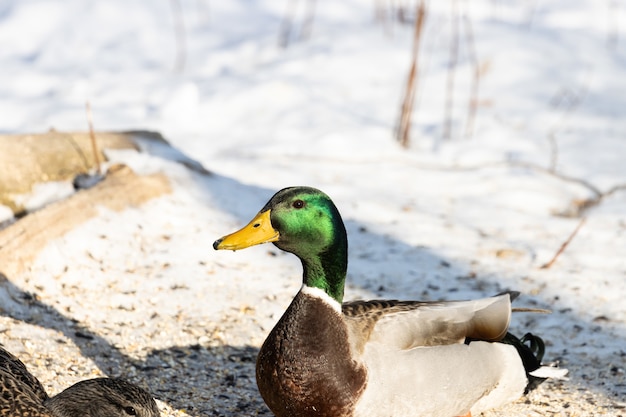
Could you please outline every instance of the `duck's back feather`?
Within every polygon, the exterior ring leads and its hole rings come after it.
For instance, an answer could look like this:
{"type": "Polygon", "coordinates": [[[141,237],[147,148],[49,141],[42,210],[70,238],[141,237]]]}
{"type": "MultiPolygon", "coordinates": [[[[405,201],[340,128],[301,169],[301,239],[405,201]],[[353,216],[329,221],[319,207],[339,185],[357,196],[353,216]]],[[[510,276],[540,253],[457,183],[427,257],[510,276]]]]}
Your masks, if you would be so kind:
{"type": "Polygon", "coordinates": [[[17,417],[21,416],[38,417],[50,417],[51,415],[43,405],[48,396],[40,382],[29,372],[24,364],[16,357],[4,349],[0,347],[0,417],[17,417]]]}
{"type": "Polygon", "coordinates": [[[17,380],[20,384],[29,388],[37,399],[42,402],[49,398],[45,390],[39,380],[31,374],[21,360],[3,348],[0,348],[0,372],[2,372],[3,378],[9,378],[17,380]]]}
{"type": "Polygon", "coordinates": [[[505,293],[494,297],[468,301],[440,302],[427,302],[383,300],[347,302],[343,304],[342,310],[349,327],[352,328],[353,345],[357,351],[362,351],[364,346],[368,341],[386,344],[401,349],[409,349],[421,346],[436,346],[463,343],[466,338],[489,341],[498,341],[506,335],[511,315],[510,295],[505,293]]]}

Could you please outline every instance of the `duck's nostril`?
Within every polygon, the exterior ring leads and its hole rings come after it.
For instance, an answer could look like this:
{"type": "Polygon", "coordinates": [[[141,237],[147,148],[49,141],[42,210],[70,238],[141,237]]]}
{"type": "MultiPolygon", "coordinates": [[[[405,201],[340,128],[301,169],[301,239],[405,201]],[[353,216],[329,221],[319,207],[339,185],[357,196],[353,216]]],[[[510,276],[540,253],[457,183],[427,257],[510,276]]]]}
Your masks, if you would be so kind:
{"type": "Polygon", "coordinates": [[[260,223],[257,223],[252,226],[255,228],[256,228],[260,227],[260,223]]]}

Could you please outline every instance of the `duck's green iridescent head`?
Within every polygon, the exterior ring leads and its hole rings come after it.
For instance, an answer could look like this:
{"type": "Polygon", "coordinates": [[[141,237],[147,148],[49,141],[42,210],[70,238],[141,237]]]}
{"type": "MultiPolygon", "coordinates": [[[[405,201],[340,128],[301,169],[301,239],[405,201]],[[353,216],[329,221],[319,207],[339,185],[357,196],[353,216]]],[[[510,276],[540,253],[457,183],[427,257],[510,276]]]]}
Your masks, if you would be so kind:
{"type": "Polygon", "coordinates": [[[250,223],[238,231],[217,240],[213,245],[215,250],[225,249],[236,250],[263,243],[272,242],[280,249],[294,254],[302,260],[304,271],[304,283],[309,286],[321,288],[338,301],[342,302],[347,264],[347,238],[345,228],[339,212],[330,198],[319,190],[309,187],[290,187],[277,192],[250,223]]]}

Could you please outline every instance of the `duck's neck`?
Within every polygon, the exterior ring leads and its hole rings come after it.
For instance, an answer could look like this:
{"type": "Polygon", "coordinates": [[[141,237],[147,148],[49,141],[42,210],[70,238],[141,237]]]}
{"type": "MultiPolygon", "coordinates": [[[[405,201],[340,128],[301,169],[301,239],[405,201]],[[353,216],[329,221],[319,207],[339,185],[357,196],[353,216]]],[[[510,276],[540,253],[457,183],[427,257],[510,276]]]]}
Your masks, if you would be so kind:
{"type": "Polygon", "coordinates": [[[307,286],[321,289],[338,302],[342,304],[347,268],[347,240],[345,236],[338,236],[329,248],[320,254],[308,257],[300,257],[303,267],[303,283],[307,286]]]}

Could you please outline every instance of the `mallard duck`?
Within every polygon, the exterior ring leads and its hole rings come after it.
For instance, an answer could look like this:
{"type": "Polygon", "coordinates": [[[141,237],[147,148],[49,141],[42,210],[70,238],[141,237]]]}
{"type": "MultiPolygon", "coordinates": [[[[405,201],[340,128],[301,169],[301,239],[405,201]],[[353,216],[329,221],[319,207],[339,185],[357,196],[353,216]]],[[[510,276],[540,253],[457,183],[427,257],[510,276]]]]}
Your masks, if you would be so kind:
{"type": "Polygon", "coordinates": [[[22,361],[9,352],[0,347],[0,417],[127,417],[131,416],[146,417],[159,417],[160,415],[155,401],[150,394],[141,388],[122,379],[106,378],[98,378],[81,381],[66,389],[53,397],[49,397],[42,385],[28,370],[22,361]]]}
{"type": "Polygon", "coordinates": [[[476,300],[449,302],[430,302],[386,300],[343,302],[348,246],[347,235],[339,210],[325,193],[311,187],[293,187],[283,189],[274,195],[247,226],[214,242],[215,250],[236,250],[271,241],[280,249],[295,254],[303,265],[303,285],[262,346],[257,359],[256,376],[259,390],[266,404],[277,417],[306,416],[361,417],[443,417],[471,415],[515,400],[547,376],[562,374],[548,372],[540,364],[540,339],[531,335],[518,339],[507,333],[511,311],[511,293],[476,300]]]}

